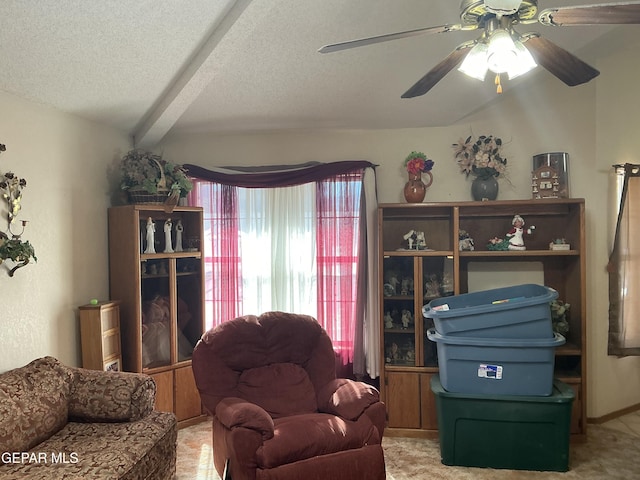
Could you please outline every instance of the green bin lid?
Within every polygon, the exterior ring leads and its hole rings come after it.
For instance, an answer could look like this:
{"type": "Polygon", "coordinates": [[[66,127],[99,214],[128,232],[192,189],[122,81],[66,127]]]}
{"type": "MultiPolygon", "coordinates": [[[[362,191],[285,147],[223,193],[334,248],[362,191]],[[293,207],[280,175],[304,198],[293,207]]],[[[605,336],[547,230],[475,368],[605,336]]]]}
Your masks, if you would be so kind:
{"type": "Polygon", "coordinates": [[[574,401],[575,393],[571,387],[560,380],[554,379],[553,386],[553,391],[551,395],[547,396],[517,395],[499,395],[477,394],[458,393],[450,392],[444,389],[440,381],[439,375],[432,375],[430,382],[432,392],[437,396],[447,398],[474,399],[505,401],[511,402],[516,401],[523,402],[546,403],[565,403],[574,401]]]}

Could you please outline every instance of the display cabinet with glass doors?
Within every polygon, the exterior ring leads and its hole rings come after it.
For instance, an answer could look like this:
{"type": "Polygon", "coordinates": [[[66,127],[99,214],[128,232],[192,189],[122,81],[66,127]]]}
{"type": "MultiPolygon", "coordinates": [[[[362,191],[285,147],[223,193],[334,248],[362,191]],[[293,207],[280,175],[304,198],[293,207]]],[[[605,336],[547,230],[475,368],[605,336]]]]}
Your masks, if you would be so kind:
{"type": "Polygon", "coordinates": [[[202,209],[197,207],[176,207],[168,213],[163,205],[137,204],[109,208],[110,297],[121,301],[121,317],[123,370],[147,373],[153,377],[157,386],[156,409],[175,413],[181,423],[202,415],[200,399],[191,368],[191,357],[194,347],[204,331],[204,313],[203,258],[200,246],[203,234],[202,209]]]}

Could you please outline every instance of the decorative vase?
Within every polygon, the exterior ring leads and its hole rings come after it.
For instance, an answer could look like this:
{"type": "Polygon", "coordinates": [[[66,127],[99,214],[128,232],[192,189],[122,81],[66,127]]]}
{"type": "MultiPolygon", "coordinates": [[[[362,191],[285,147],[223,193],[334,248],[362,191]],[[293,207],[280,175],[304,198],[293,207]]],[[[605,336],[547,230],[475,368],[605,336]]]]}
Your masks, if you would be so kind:
{"type": "Polygon", "coordinates": [[[433,177],[431,172],[424,172],[428,177],[428,183],[425,184],[422,180],[420,173],[414,174],[409,173],[409,179],[404,188],[404,194],[405,198],[408,203],[419,203],[423,201],[426,194],[426,189],[433,183],[433,177]]]}
{"type": "Polygon", "coordinates": [[[498,193],[499,185],[495,177],[492,176],[487,178],[476,177],[473,181],[471,187],[471,195],[474,200],[479,201],[496,200],[498,193]]]}

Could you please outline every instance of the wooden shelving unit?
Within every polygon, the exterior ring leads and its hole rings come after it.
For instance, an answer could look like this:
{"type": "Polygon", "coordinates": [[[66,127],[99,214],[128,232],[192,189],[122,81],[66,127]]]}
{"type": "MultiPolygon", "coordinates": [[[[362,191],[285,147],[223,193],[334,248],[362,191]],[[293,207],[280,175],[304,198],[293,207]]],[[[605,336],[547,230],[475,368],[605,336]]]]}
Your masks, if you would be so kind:
{"type": "Polygon", "coordinates": [[[118,371],[122,370],[121,359],[121,347],[119,301],[107,301],[79,306],[82,355],[82,366],[87,369],[113,371],[118,371]]]}
{"type": "Polygon", "coordinates": [[[456,295],[510,284],[529,283],[531,276],[558,291],[559,299],[571,304],[569,317],[570,329],[566,337],[566,344],[556,350],[555,371],[558,378],[571,386],[576,394],[572,414],[572,433],[577,436],[586,436],[586,281],[585,212],[583,199],[545,199],[537,200],[404,204],[381,204],[378,209],[380,313],[382,373],[381,394],[387,406],[388,420],[387,434],[410,436],[434,436],[437,432],[435,400],[429,386],[430,377],[438,372],[436,345],[426,338],[426,330],[432,326],[422,316],[422,307],[436,296],[456,295]],[[511,227],[511,220],[515,214],[521,215],[528,226],[536,226],[532,235],[525,236],[526,251],[491,251],[486,246],[490,238],[503,236],[511,227]],[[426,235],[427,250],[408,250],[403,235],[411,230],[422,231],[426,235]],[[459,251],[459,233],[464,230],[474,239],[474,251],[459,251]],[[564,238],[570,245],[570,250],[549,250],[549,243],[556,238],[564,238]],[[402,311],[410,311],[412,321],[402,325],[402,311]]]}
{"type": "MultiPolygon", "coordinates": [[[[156,409],[175,413],[179,422],[185,424],[202,416],[202,408],[191,367],[191,351],[204,331],[204,285],[203,256],[200,247],[203,236],[203,212],[201,207],[177,207],[170,213],[164,212],[164,205],[137,204],[109,208],[109,231],[110,296],[120,302],[123,370],[147,373],[153,377],[157,386],[156,409]],[[175,226],[179,220],[183,227],[182,237],[183,251],[165,253],[165,234],[162,226],[169,217],[175,226]],[[146,248],[146,225],[149,218],[156,224],[155,253],[143,253],[146,248]]],[[[172,247],[176,244],[175,230],[172,230],[172,247]]]]}

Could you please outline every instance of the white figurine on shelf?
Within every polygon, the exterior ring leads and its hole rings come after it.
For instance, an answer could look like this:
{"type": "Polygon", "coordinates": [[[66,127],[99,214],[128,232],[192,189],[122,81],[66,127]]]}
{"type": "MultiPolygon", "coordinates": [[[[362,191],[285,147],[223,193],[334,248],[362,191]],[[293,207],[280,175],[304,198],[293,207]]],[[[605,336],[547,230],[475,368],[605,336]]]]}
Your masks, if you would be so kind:
{"type": "Polygon", "coordinates": [[[172,247],[172,240],[171,238],[172,222],[170,218],[165,221],[164,225],[165,241],[165,246],[164,253],[173,253],[174,251],[172,247]]]}
{"type": "Polygon", "coordinates": [[[405,328],[406,330],[413,319],[410,311],[406,309],[402,311],[402,315],[401,319],[404,330],[405,328]]]}
{"type": "MultiPolygon", "coordinates": [[[[513,227],[506,235],[509,244],[508,249],[511,250],[526,250],[523,236],[525,232],[524,228],[525,223],[523,218],[519,215],[515,215],[512,220],[513,227]]],[[[530,226],[526,231],[527,234],[531,234],[535,227],[536,226],[530,226]]]]}
{"type": "Polygon", "coordinates": [[[401,295],[406,296],[404,295],[409,295],[412,291],[412,279],[406,277],[402,279],[401,284],[401,295]]]}
{"type": "Polygon", "coordinates": [[[385,314],[384,318],[385,328],[390,329],[394,328],[393,319],[391,316],[390,312],[387,311],[385,314]]]}
{"type": "Polygon", "coordinates": [[[183,230],[184,230],[181,220],[179,219],[176,224],[175,228],[176,232],[176,239],[175,252],[182,252],[183,250],[182,239],[183,230]]]}
{"type": "Polygon", "coordinates": [[[408,250],[412,250],[414,245],[414,241],[416,237],[416,233],[415,230],[410,230],[410,231],[406,233],[403,237],[408,243],[408,250]]]}
{"type": "Polygon", "coordinates": [[[155,245],[155,224],[152,218],[148,217],[146,228],[146,240],[147,244],[144,253],[149,254],[156,253],[154,243],[155,245]]]}
{"type": "Polygon", "coordinates": [[[396,275],[392,275],[390,279],[389,278],[389,283],[391,286],[393,290],[393,294],[392,292],[391,295],[395,295],[397,292],[398,284],[399,286],[400,282],[397,277],[396,275]]]}

